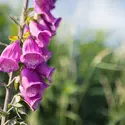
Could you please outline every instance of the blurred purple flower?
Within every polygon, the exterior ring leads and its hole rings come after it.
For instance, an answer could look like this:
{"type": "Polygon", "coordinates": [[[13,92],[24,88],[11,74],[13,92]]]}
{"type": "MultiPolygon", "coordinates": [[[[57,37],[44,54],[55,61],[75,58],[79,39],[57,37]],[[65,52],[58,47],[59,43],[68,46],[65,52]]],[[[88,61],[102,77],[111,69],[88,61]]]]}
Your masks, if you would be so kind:
{"type": "Polygon", "coordinates": [[[44,92],[47,87],[48,89],[48,86],[50,86],[43,82],[43,81],[40,75],[41,74],[39,74],[36,72],[34,71],[36,70],[25,68],[25,66],[21,72],[21,76],[22,80],[21,80],[22,82],[20,86],[20,90],[21,94],[24,99],[25,102],[30,106],[32,110],[36,110],[37,109],[40,102],[42,98],[44,92]]]}
{"type": "Polygon", "coordinates": [[[52,82],[52,76],[55,70],[55,68],[52,68],[46,65],[48,64],[44,63],[41,63],[41,64],[37,66],[36,71],[44,76],[46,77],[44,78],[46,78],[50,81],[48,82],[52,82]]]}
{"type": "Polygon", "coordinates": [[[19,68],[18,64],[20,60],[21,52],[20,43],[18,39],[17,41],[16,41],[13,43],[7,46],[3,51],[0,57],[0,70],[4,72],[10,72],[18,70],[19,68]]]}
{"type": "Polygon", "coordinates": [[[38,65],[44,61],[44,58],[41,54],[41,50],[31,36],[29,36],[28,39],[27,39],[24,41],[22,50],[23,54],[21,57],[21,62],[26,64],[27,68],[30,68],[35,69],[37,65],[38,65]]]}

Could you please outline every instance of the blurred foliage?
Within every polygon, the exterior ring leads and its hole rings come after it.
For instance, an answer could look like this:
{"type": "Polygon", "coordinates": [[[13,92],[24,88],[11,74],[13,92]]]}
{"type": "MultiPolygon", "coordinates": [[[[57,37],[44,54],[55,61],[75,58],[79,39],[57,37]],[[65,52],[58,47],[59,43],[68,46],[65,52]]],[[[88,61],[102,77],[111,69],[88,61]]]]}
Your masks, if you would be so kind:
{"type": "MultiPolygon", "coordinates": [[[[93,41],[85,41],[81,39],[80,41],[73,38],[67,38],[67,40],[63,42],[59,42],[56,37],[51,41],[50,50],[54,53],[52,58],[49,62],[50,65],[56,67],[56,70],[53,78],[53,82],[46,92],[41,103],[39,110],[35,111],[36,112],[31,112],[27,106],[28,115],[27,120],[29,123],[29,125],[125,125],[125,85],[124,81],[125,77],[124,68],[124,55],[118,55],[117,51],[113,50],[105,45],[104,38],[104,31],[96,31],[96,39],[93,41]]],[[[8,13],[11,12],[6,5],[0,5],[0,41],[5,42],[3,43],[9,44],[8,35],[14,35],[17,33],[17,29],[15,25],[8,19],[8,13]]],[[[0,72],[0,82],[7,82],[8,78],[7,74],[0,72]]],[[[1,107],[3,106],[4,94],[5,91],[2,87],[0,90],[0,101],[1,107]]],[[[0,51],[1,53],[5,46],[0,45],[0,51]]]]}

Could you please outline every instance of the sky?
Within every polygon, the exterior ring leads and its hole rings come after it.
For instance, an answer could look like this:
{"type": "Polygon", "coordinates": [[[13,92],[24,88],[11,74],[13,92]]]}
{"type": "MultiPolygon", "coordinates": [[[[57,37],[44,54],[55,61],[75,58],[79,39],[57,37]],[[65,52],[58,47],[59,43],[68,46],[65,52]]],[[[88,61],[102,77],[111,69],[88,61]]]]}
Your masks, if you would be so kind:
{"type": "MultiPolygon", "coordinates": [[[[57,17],[61,16],[63,19],[63,25],[68,25],[67,29],[67,33],[71,33],[71,35],[75,35],[81,31],[84,31],[84,29],[103,29],[103,30],[111,32],[111,34],[109,40],[113,40],[111,39],[115,37],[115,40],[118,39],[121,41],[125,39],[124,31],[125,33],[125,0],[58,0],[56,4],[56,8],[53,12],[56,17],[57,17]]],[[[12,8],[17,9],[17,7],[21,5],[22,1],[23,0],[0,0],[0,3],[8,3],[12,8]]],[[[32,1],[34,0],[30,0],[30,6],[32,6],[32,1]]]]}

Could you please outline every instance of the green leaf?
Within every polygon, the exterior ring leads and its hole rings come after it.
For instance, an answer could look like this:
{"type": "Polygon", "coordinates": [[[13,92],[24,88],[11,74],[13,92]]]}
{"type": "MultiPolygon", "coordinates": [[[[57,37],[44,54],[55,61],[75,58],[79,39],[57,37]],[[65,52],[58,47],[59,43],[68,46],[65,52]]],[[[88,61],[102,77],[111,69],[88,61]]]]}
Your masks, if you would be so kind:
{"type": "Polygon", "coordinates": [[[14,86],[15,90],[18,90],[19,86],[19,83],[14,82],[14,86]]]}
{"type": "Polygon", "coordinates": [[[23,107],[24,106],[20,103],[15,103],[17,104],[13,104],[14,107],[19,108],[23,107]]]}
{"type": "Polygon", "coordinates": [[[29,8],[28,7],[27,13],[29,13],[35,10],[34,9],[33,7],[29,8]]]}
{"type": "Polygon", "coordinates": [[[67,112],[66,115],[67,117],[73,120],[80,120],[79,116],[73,112],[67,112]]]}
{"type": "Polygon", "coordinates": [[[20,76],[18,76],[15,78],[14,85],[15,90],[18,90],[19,86],[20,82],[19,84],[20,80],[20,76]]]}
{"type": "Polygon", "coordinates": [[[3,111],[3,110],[0,109],[0,116],[7,116],[8,114],[8,113],[3,111]]]}
{"type": "Polygon", "coordinates": [[[18,112],[22,115],[27,115],[26,112],[22,111],[24,110],[18,109],[18,112]]]}
{"type": "Polygon", "coordinates": [[[15,116],[15,117],[9,120],[6,120],[8,121],[4,124],[7,125],[15,125],[19,122],[17,120],[17,116],[15,116]]]}
{"type": "Polygon", "coordinates": [[[19,123],[21,124],[19,125],[28,125],[28,124],[24,122],[26,121],[23,121],[19,123]]]}
{"type": "Polygon", "coordinates": [[[30,16],[32,17],[28,17],[26,20],[26,22],[28,25],[30,21],[34,20],[34,16],[30,16]]]}
{"type": "Polygon", "coordinates": [[[30,32],[26,32],[23,36],[24,39],[27,39],[30,34],[30,32]]]}
{"type": "Polygon", "coordinates": [[[16,103],[20,102],[21,98],[19,95],[16,95],[15,98],[15,103],[16,103]]]}

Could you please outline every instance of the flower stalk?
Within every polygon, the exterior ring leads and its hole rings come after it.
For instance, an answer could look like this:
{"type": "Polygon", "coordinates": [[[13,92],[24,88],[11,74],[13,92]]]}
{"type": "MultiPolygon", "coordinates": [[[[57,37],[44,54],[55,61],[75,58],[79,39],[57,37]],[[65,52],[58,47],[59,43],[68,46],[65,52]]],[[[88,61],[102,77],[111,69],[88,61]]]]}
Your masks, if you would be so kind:
{"type": "Polygon", "coordinates": [[[34,4],[34,8],[28,8],[28,4],[29,0],[24,0],[24,5],[20,21],[20,25],[18,22],[13,16],[9,16],[15,24],[16,23],[19,28],[18,36],[10,36],[8,39],[12,41],[11,44],[6,47],[1,54],[0,59],[0,71],[9,73],[9,79],[8,84],[4,85],[6,86],[6,93],[3,111],[6,112],[10,111],[11,109],[15,110],[15,112],[17,116],[15,118],[11,118],[8,120],[7,116],[3,117],[1,123],[1,125],[6,125],[4,124],[9,122],[13,121],[14,119],[21,123],[19,119],[23,122],[21,116],[20,118],[21,112],[18,112],[18,108],[19,109],[23,107],[23,104],[20,103],[23,101],[27,103],[31,109],[33,111],[37,110],[44,95],[45,90],[49,87],[51,82],[52,82],[52,76],[54,72],[55,68],[49,67],[47,63],[50,58],[51,58],[52,54],[53,53],[48,50],[48,47],[53,36],[56,35],[56,31],[61,21],[61,18],[55,18],[51,12],[55,7],[55,0],[45,0],[41,1],[37,0],[33,0],[34,4]],[[16,91],[19,87],[20,92],[19,95],[15,96],[13,95],[13,91],[14,85],[15,85],[15,89],[16,91]],[[17,83],[21,83],[16,86],[15,83],[13,86],[13,82],[16,83],[16,78],[15,74],[18,74],[19,79],[17,83]],[[10,102],[10,108],[8,111],[8,105],[10,102]],[[12,73],[16,71],[18,72],[14,73],[12,73]],[[33,13],[29,12],[32,11],[33,13]]]}
{"type": "MultiPolygon", "coordinates": [[[[13,79],[13,72],[9,73],[9,78],[8,85],[10,86],[6,86],[6,92],[4,104],[3,111],[6,112],[7,112],[8,106],[8,105],[11,101],[12,97],[13,84],[11,84],[11,83],[13,79]]],[[[20,40],[22,38],[23,34],[24,27],[25,21],[26,17],[25,19],[26,11],[28,7],[29,0],[24,0],[24,4],[22,13],[21,18],[21,23],[19,23],[24,25],[21,27],[19,27],[19,31],[18,33],[20,40]]],[[[4,116],[5,117],[2,117],[1,121],[1,125],[5,125],[6,119],[8,119],[4,116]]]]}

